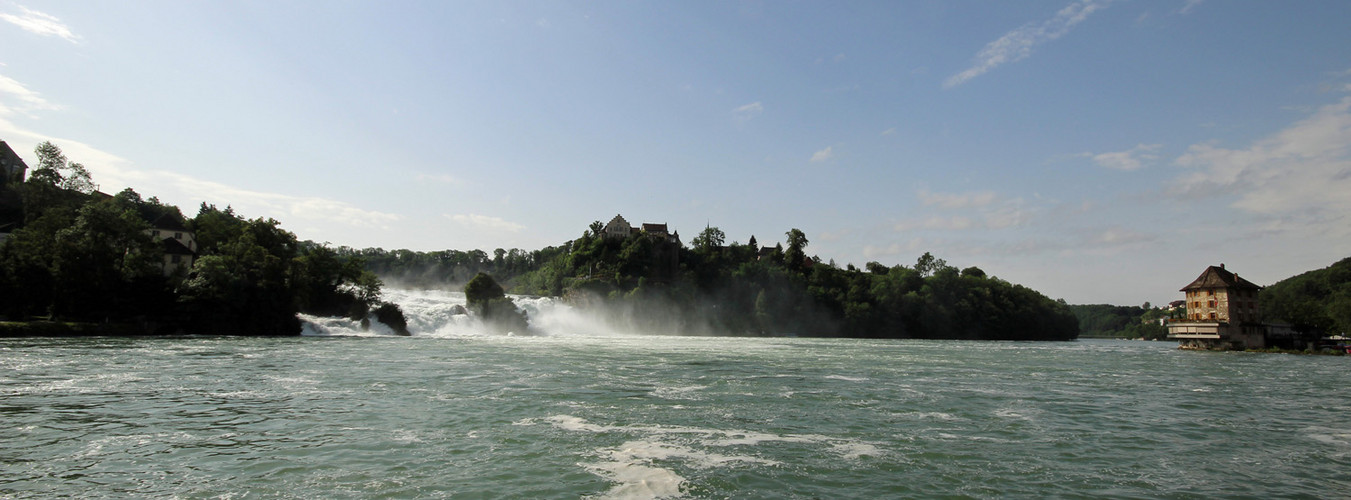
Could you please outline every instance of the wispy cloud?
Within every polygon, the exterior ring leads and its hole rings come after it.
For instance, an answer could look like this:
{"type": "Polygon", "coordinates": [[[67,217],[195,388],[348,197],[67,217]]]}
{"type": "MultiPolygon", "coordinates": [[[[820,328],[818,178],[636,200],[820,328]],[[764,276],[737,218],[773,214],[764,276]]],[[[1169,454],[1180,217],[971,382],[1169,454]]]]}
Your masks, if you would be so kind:
{"type": "Polygon", "coordinates": [[[896,134],[897,130],[895,127],[891,127],[881,132],[880,135],[885,136],[896,134]]]}
{"type": "Polygon", "coordinates": [[[403,219],[399,215],[364,209],[343,201],[326,198],[249,190],[213,181],[205,180],[174,172],[159,171],[155,172],[132,172],[131,177],[166,185],[157,189],[180,193],[191,199],[205,200],[210,203],[231,205],[245,213],[253,212],[265,214],[288,214],[296,219],[326,222],[366,229],[389,229],[389,225],[403,219]]]}
{"type": "Polygon", "coordinates": [[[1097,154],[1092,156],[1093,161],[1100,166],[1113,169],[1128,171],[1138,170],[1147,164],[1157,161],[1158,157],[1157,151],[1161,148],[1161,144],[1140,144],[1130,150],[1097,154]]]}
{"type": "Polygon", "coordinates": [[[740,120],[745,121],[755,117],[763,112],[764,108],[760,101],[757,101],[735,108],[732,112],[735,117],[740,120]]]}
{"type": "Polygon", "coordinates": [[[32,33],[44,36],[54,36],[62,38],[73,43],[78,43],[80,38],[72,32],[68,26],[63,23],[57,18],[48,14],[19,6],[22,14],[18,15],[11,13],[0,13],[0,20],[6,21],[32,33]]]}
{"type": "Polygon", "coordinates": [[[53,104],[48,101],[37,92],[29,89],[21,83],[0,74],[0,116],[7,114],[11,110],[17,110],[25,112],[39,110],[60,110],[61,106],[53,104]],[[17,102],[16,105],[7,105],[5,101],[17,102]]]}
{"type": "Polygon", "coordinates": [[[1185,0],[1184,5],[1180,8],[1178,12],[1183,15],[1187,15],[1206,0],[1185,0]]]}
{"type": "Polygon", "coordinates": [[[1308,117],[1270,136],[1239,149],[1228,149],[1209,144],[1195,144],[1175,162],[1194,171],[1175,180],[1172,194],[1184,199],[1192,199],[1198,196],[1234,196],[1231,206],[1240,210],[1283,220],[1287,228],[1323,238],[1332,232],[1343,237],[1351,236],[1351,170],[1351,97],[1345,97],[1336,103],[1324,106],[1308,117]]]}
{"type": "Polygon", "coordinates": [[[984,191],[960,193],[934,193],[922,189],[918,194],[923,204],[927,206],[936,206],[946,209],[957,209],[987,206],[994,202],[997,195],[992,191],[984,191]]]}
{"type": "Polygon", "coordinates": [[[833,157],[833,148],[829,146],[825,148],[817,151],[811,156],[810,161],[813,162],[821,162],[829,160],[833,157]]]}
{"type": "Polygon", "coordinates": [[[474,229],[483,229],[496,231],[513,232],[518,232],[526,228],[525,226],[496,217],[473,214],[445,214],[444,216],[466,227],[474,229]]]}
{"type": "Polygon", "coordinates": [[[893,229],[898,232],[921,230],[960,231],[980,229],[993,230],[1024,226],[1030,223],[1036,214],[1043,209],[1028,203],[1024,198],[1010,198],[1002,199],[993,191],[981,191],[962,193],[934,193],[920,190],[919,195],[921,201],[925,206],[937,209],[938,213],[907,219],[894,225],[893,229]]]}
{"type": "Polygon", "coordinates": [[[985,46],[976,56],[974,64],[969,68],[948,78],[943,85],[945,89],[960,85],[1001,65],[1021,60],[1030,56],[1035,47],[1063,36],[1073,27],[1086,19],[1095,12],[1107,6],[1111,0],[1080,0],[1063,8],[1050,19],[1037,23],[1030,23],[1012,31],[985,46]]]}

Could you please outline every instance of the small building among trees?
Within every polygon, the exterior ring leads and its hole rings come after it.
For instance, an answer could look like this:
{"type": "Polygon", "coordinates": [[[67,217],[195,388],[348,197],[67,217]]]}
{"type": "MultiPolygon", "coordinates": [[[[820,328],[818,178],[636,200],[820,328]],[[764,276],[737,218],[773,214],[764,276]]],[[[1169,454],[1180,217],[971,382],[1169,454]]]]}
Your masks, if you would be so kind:
{"type": "Polygon", "coordinates": [[[186,270],[191,268],[198,254],[195,234],[186,227],[183,222],[172,214],[164,214],[150,224],[149,235],[163,245],[164,259],[161,265],[165,276],[173,275],[181,269],[186,270]]]}

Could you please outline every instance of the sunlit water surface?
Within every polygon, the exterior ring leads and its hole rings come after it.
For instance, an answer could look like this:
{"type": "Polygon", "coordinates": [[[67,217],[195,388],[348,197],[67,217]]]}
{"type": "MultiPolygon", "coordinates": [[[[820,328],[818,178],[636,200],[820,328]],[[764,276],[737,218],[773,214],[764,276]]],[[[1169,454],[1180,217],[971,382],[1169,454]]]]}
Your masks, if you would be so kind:
{"type": "Polygon", "coordinates": [[[1170,343],[1091,341],[1052,343],[710,338],[564,334],[547,336],[429,335],[407,337],[0,339],[0,496],[304,498],[433,497],[482,498],[619,498],[1176,497],[1351,497],[1351,394],[1351,358],[1262,354],[1178,352],[1170,343]]]}

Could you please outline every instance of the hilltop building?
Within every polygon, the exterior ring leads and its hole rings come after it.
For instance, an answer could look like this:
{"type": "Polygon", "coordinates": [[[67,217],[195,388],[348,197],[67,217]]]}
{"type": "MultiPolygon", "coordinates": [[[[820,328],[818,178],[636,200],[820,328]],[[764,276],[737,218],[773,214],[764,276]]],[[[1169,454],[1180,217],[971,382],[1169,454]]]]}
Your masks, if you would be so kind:
{"type": "Polygon", "coordinates": [[[162,243],[164,251],[164,261],[160,264],[165,276],[171,276],[181,269],[185,272],[192,266],[197,256],[197,247],[194,233],[186,228],[178,218],[171,215],[166,214],[153,221],[149,230],[150,235],[162,243]]]}
{"type": "Polygon", "coordinates": [[[623,239],[628,237],[633,231],[632,226],[620,215],[616,215],[604,228],[603,233],[604,237],[608,239],[613,238],[623,239]]]}
{"type": "Polygon", "coordinates": [[[1304,343],[1287,325],[1270,325],[1262,322],[1258,301],[1258,293],[1261,287],[1227,270],[1224,264],[1208,267],[1198,278],[1180,290],[1185,293],[1186,317],[1168,322],[1168,338],[1179,340],[1182,349],[1215,349],[1224,350],[1261,349],[1274,346],[1289,348],[1302,348],[1304,343]]]}
{"type": "Polygon", "coordinates": [[[640,227],[634,227],[620,215],[617,215],[606,224],[601,233],[605,239],[609,240],[613,239],[622,240],[634,235],[645,235],[653,241],[651,253],[653,274],[650,278],[659,281],[669,281],[675,277],[679,269],[679,254],[683,245],[677,231],[669,231],[667,223],[642,223],[640,227]]]}
{"type": "Polygon", "coordinates": [[[606,224],[602,232],[605,238],[623,239],[635,234],[645,234],[661,242],[680,244],[678,232],[669,232],[667,224],[642,223],[640,228],[634,227],[620,215],[616,215],[610,222],[606,224]]]}

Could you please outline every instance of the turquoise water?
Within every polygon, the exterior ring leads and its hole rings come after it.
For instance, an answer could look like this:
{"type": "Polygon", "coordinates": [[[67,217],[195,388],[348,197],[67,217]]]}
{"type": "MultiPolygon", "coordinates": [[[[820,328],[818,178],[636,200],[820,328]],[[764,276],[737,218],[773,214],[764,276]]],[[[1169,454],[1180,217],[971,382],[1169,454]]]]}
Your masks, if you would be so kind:
{"type": "Polygon", "coordinates": [[[1261,354],[1178,352],[1173,344],[1090,340],[1066,343],[696,338],[627,336],[364,337],[115,339],[0,339],[0,496],[298,498],[652,498],[1144,497],[1189,498],[1351,497],[1350,358],[1261,354]]]}

